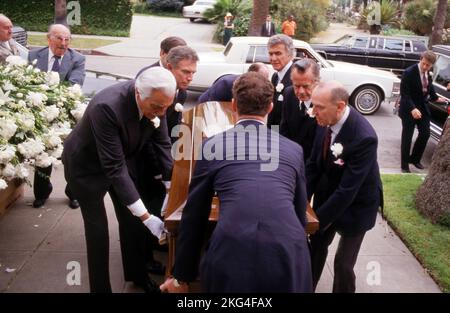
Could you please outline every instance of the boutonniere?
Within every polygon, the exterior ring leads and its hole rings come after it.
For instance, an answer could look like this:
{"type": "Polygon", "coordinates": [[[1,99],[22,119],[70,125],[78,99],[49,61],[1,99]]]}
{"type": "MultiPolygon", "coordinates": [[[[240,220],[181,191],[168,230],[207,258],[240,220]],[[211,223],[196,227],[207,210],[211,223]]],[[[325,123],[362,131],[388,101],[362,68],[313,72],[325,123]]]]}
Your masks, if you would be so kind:
{"type": "Polygon", "coordinates": [[[276,87],[276,89],[277,93],[281,93],[283,91],[284,87],[285,86],[281,83],[278,83],[276,87]]]}
{"type": "Polygon", "coordinates": [[[314,115],[313,108],[311,107],[305,112],[310,116],[308,117],[315,118],[315,113],[314,115]]]}
{"type": "Polygon", "coordinates": [[[174,109],[176,112],[183,112],[184,110],[184,106],[180,103],[176,103],[174,109]]]}
{"type": "Polygon", "coordinates": [[[160,125],[160,119],[158,117],[154,117],[151,121],[153,124],[155,128],[155,129],[159,127],[160,125]]]}
{"type": "Polygon", "coordinates": [[[338,143],[334,143],[330,148],[330,149],[332,152],[335,158],[337,158],[341,155],[343,151],[343,147],[342,144],[338,143]]]}
{"type": "Polygon", "coordinates": [[[334,160],[334,164],[336,164],[340,166],[342,166],[346,163],[341,159],[340,158],[338,159],[335,161],[334,160]]]}

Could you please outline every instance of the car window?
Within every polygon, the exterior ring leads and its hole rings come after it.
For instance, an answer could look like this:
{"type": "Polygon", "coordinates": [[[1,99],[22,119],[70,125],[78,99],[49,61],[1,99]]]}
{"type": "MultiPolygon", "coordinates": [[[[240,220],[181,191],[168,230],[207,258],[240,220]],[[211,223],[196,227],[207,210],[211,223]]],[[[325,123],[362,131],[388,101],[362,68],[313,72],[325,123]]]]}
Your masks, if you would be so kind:
{"type": "Polygon", "coordinates": [[[367,47],[368,39],[367,37],[357,37],[353,46],[355,48],[365,48],[367,47]]]}
{"type": "Polygon", "coordinates": [[[413,52],[423,52],[427,50],[427,48],[425,44],[421,41],[413,41],[413,52]]]}
{"type": "Polygon", "coordinates": [[[397,39],[386,39],[385,42],[385,50],[398,51],[402,51],[403,49],[403,40],[397,39]]]}
{"type": "Polygon", "coordinates": [[[446,88],[448,83],[450,82],[450,59],[447,57],[440,55],[439,55],[437,60],[435,63],[433,68],[434,82],[446,88]]]}
{"type": "Polygon", "coordinates": [[[268,50],[267,46],[257,46],[256,45],[254,62],[270,63],[269,53],[268,50]]]}
{"type": "Polygon", "coordinates": [[[384,49],[384,40],[385,42],[384,38],[380,38],[380,37],[378,38],[377,49],[384,49]]]}
{"type": "Polygon", "coordinates": [[[369,48],[372,49],[376,48],[377,40],[377,38],[375,37],[371,37],[369,41],[369,48]]]}
{"type": "Polygon", "coordinates": [[[232,45],[233,45],[231,41],[229,42],[228,43],[223,53],[226,57],[231,49],[232,45]]]}
{"type": "Polygon", "coordinates": [[[255,55],[255,48],[257,47],[253,46],[250,46],[249,49],[246,59],[246,63],[253,63],[253,62],[255,55]]]}
{"type": "Polygon", "coordinates": [[[411,52],[411,42],[409,40],[405,40],[405,52],[411,52]]]}

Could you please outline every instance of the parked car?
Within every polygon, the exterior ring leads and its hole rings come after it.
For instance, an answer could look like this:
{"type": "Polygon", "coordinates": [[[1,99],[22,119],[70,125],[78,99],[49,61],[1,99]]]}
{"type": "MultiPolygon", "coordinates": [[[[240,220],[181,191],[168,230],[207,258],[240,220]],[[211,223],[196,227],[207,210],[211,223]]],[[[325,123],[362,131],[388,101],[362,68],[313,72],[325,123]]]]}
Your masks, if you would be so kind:
{"type": "Polygon", "coordinates": [[[422,52],[427,50],[427,46],[428,38],[419,36],[383,36],[364,34],[359,34],[355,35],[347,35],[341,38],[332,44],[312,44],[311,46],[320,54],[325,58],[329,60],[335,60],[354,63],[391,71],[399,75],[409,66],[418,62],[422,52]]]}
{"type": "Polygon", "coordinates": [[[17,42],[23,46],[26,47],[27,45],[27,33],[22,27],[18,26],[14,26],[12,32],[12,38],[17,42]]]}
{"type": "MultiPolygon", "coordinates": [[[[293,40],[296,51],[296,59],[307,57],[313,59],[321,65],[321,81],[338,80],[344,84],[351,96],[350,104],[363,114],[372,114],[376,112],[384,100],[391,102],[396,100],[399,94],[400,80],[392,73],[354,64],[335,61],[327,61],[305,42],[298,40],[293,40]]],[[[232,37],[223,52],[199,53],[200,60],[197,67],[197,71],[189,88],[193,90],[203,91],[210,87],[217,78],[227,74],[241,74],[247,71],[248,67],[255,62],[269,63],[269,59],[267,45],[268,37],[232,37]]]]}
{"type": "MultiPolygon", "coordinates": [[[[436,45],[432,49],[438,56],[437,60],[433,67],[433,71],[432,75],[433,79],[433,83],[436,93],[450,101],[450,92],[449,88],[450,78],[450,46],[436,45]]],[[[430,129],[432,138],[439,140],[442,134],[444,124],[450,115],[450,106],[448,102],[446,104],[433,102],[428,103],[431,114],[430,129]]]]}
{"type": "Polygon", "coordinates": [[[193,22],[197,19],[204,19],[203,14],[207,9],[212,8],[217,1],[218,0],[198,0],[193,3],[193,5],[188,6],[184,6],[182,11],[183,17],[189,18],[191,22],[193,22]]]}

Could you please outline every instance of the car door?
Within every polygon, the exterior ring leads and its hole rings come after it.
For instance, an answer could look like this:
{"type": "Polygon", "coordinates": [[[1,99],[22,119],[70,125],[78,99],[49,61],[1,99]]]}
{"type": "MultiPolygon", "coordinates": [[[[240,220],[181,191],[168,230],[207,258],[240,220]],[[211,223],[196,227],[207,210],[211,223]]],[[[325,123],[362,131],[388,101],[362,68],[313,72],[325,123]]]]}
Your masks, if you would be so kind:
{"type": "Polygon", "coordinates": [[[366,65],[367,63],[367,49],[369,42],[369,38],[366,36],[356,36],[352,46],[350,50],[349,48],[346,53],[342,54],[341,60],[345,62],[348,62],[357,64],[366,65]]]}
{"type": "MultiPolygon", "coordinates": [[[[437,94],[444,97],[448,100],[450,100],[450,93],[447,88],[450,82],[450,57],[438,53],[438,57],[433,67],[433,85],[437,94]]],[[[430,101],[429,103],[429,107],[431,115],[431,122],[438,127],[442,129],[444,124],[447,119],[448,115],[448,104],[438,103],[430,101]]]]}
{"type": "Polygon", "coordinates": [[[388,70],[403,69],[404,49],[404,40],[396,38],[384,38],[384,45],[383,49],[378,51],[379,60],[377,68],[388,70]]]}

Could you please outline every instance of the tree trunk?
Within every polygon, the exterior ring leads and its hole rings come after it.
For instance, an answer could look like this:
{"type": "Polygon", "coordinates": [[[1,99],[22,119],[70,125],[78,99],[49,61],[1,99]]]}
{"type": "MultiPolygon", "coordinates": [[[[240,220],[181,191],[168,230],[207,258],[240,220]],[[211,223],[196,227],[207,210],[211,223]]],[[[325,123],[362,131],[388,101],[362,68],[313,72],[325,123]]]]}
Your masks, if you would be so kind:
{"type": "Polygon", "coordinates": [[[439,0],[437,5],[436,12],[434,19],[434,25],[432,33],[430,39],[429,47],[431,48],[433,45],[440,44],[442,41],[443,30],[445,22],[448,4],[448,0],[439,0]]]}
{"type": "Polygon", "coordinates": [[[67,5],[66,0],[55,0],[55,14],[54,23],[57,24],[62,24],[67,26],[67,5]]]}
{"type": "Polygon", "coordinates": [[[261,27],[265,21],[266,17],[269,13],[270,4],[270,0],[253,0],[253,8],[251,20],[248,33],[249,36],[259,36],[260,34],[261,27]]]}
{"type": "Polygon", "coordinates": [[[434,153],[428,175],[422,185],[418,190],[416,197],[416,206],[418,210],[431,219],[432,222],[436,222],[450,227],[450,199],[448,192],[450,189],[450,119],[448,119],[446,124],[440,141],[434,153]]]}

